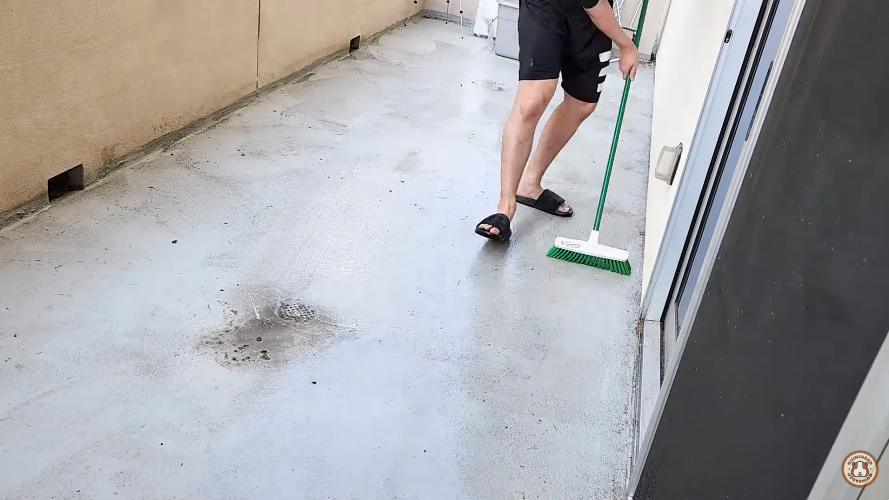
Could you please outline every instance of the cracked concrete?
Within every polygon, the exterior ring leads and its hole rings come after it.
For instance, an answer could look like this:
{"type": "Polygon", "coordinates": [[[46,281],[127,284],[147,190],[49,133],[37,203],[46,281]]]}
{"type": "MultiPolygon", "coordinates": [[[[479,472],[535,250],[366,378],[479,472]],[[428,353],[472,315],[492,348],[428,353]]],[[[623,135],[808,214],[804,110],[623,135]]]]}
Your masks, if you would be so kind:
{"type": "Polygon", "coordinates": [[[64,198],[40,215],[0,234],[0,497],[12,499],[271,499],[592,499],[618,499],[623,491],[633,439],[633,389],[653,71],[644,67],[634,86],[603,226],[603,242],[629,249],[636,272],[629,278],[545,258],[556,235],[583,237],[591,226],[622,84],[612,67],[601,106],[554,164],[547,185],[567,198],[578,214],[570,221],[519,208],[510,245],[491,244],[473,233],[474,224],[494,209],[498,185],[499,136],[515,90],[516,62],[494,56],[487,40],[459,36],[459,26],[423,19],[386,35],[377,43],[316,71],[308,80],[277,89],[213,127],[202,130],[89,189],[64,198]],[[315,313],[283,320],[275,312],[284,304],[302,304],[315,313]]]}

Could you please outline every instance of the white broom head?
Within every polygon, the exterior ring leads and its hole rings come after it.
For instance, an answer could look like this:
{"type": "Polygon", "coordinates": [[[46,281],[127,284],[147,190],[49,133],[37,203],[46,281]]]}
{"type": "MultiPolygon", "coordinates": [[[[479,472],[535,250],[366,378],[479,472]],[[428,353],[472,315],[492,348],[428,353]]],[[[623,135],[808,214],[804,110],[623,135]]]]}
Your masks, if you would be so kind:
{"type": "Polygon", "coordinates": [[[589,241],[560,237],[556,238],[554,246],[558,248],[591,256],[617,261],[629,261],[629,253],[625,250],[620,249],[604,245],[598,243],[598,231],[593,231],[589,241]]]}

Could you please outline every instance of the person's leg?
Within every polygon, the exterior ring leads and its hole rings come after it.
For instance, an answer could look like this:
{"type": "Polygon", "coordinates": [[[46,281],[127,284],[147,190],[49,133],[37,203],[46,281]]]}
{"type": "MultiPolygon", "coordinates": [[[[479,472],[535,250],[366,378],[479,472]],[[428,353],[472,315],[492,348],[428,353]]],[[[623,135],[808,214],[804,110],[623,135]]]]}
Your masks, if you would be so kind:
{"type": "MultiPolygon", "coordinates": [[[[538,123],[555,92],[558,80],[526,80],[519,82],[516,98],[505,125],[502,137],[501,166],[501,188],[497,211],[512,220],[516,210],[516,195],[522,175],[531,153],[533,139],[538,123]]],[[[488,224],[480,224],[479,227],[494,234],[499,234],[499,229],[488,224]]]]}
{"type": "MultiPolygon", "coordinates": [[[[600,97],[611,55],[611,42],[599,32],[583,9],[577,8],[566,15],[567,33],[562,72],[562,86],[564,90],[564,99],[546,123],[529,165],[525,170],[518,189],[518,194],[524,203],[543,200],[540,196],[545,191],[541,184],[541,180],[551,164],[580,126],[595,110],[600,97]]],[[[564,201],[557,209],[559,214],[570,215],[574,213],[564,201]]],[[[561,197],[555,197],[557,204],[561,197]]],[[[550,193],[547,198],[555,198],[550,193]]],[[[549,207],[553,212],[556,207],[549,207]]]]}
{"type": "MultiPolygon", "coordinates": [[[[591,115],[596,108],[597,103],[578,100],[565,92],[563,101],[556,109],[547,121],[530,162],[525,170],[517,189],[518,195],[533,199],[537,199],[543,191],[541,183],[544,174],[559,153],[573,136],[583,121],[591,115]]],[[[569,213],[571,209],[564,203],[558,208],[561,213],[569,213]]]]}
{"type": "MultiPolygon", "coordinates": [[[[516,195],[521,177],[530,156],[533,140],[538,123],[556,90],[562,62],[564,29],[560,12],[549,1],[521,0],[518,25],[520,51],[519,58],[519,82],[516,97],[503,131],[501,159],[501,189],[497,212],[511,221],[516,211],[516,195]]],[[[509,237],[490,223],[492,216],[476,225],[476,232],[484,236],[509,237]]],[[[501,218],[499,222],[501,226],[507,225],[501,218]]]]}

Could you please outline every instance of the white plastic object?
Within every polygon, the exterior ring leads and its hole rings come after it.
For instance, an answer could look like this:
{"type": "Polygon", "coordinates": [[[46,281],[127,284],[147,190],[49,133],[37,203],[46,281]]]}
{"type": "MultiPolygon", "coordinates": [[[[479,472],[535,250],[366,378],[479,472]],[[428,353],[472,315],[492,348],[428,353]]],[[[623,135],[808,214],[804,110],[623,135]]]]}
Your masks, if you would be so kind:
{"type": "Polygon", "coordinates": [[[464,11],[463,9],[462,0],[460,0],[459,3],[460,16],[461,32],[461,39],[465,38],[464,37],[463,30],[464,32],[464,24],[463,15],[464,11]]]}
{"type": "Polygon", "coordinates": [[[682,142],[677,145],[676,147],[667,146],[663,147],[659,155],[658,160],[655,166],[655,178],[663,181],[672,186],[675,175],[677,171],[683,148],[682,142]]]}
{"type": "Polygon", "coordinates": [[[603,258],[611,260],[629,262],[629,253],[625,250],[619,249],[598,243],[599,235],[599,231],[592,231],[588,241],[572,239],[561,237],[556,238],[554,246],[558,248],[591,256],[603,258]]]}
{"type": "Polygon", "coordinates": [[[517,2],[509,0],[498,0],[498,12],[496,20],[496,28],[494,45],[496,54],[503,57],[516,60],[519,58],[518,27],[519,5],[517,2]]]}

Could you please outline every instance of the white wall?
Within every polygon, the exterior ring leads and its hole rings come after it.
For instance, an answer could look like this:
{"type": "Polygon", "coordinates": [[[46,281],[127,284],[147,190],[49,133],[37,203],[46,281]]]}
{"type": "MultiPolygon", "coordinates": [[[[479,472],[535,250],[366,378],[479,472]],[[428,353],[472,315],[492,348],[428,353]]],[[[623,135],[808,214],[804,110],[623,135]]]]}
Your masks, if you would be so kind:
{"type": "Polygon", "coordinates": [[[687,155],[703,104],[735,0],[672,0],[657,51],[650,159],[650,167],[646,219],[646,233],[643,268],[643,297],[648,285],[669,215],[684,168],[687,155]],[[676,146],[681,141],[685,150],[672,186],[654,178],[654,167],[663,146],[676,146]]]}

